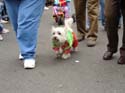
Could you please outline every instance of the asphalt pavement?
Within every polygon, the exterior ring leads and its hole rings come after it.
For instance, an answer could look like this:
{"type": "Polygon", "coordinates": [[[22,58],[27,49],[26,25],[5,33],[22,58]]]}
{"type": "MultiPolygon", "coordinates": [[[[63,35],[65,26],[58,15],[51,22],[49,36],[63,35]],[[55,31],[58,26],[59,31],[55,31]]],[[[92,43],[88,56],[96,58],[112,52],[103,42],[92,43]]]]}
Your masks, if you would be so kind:
{"type": "MultiPolygon", "coordinates": [[[[52,10],[50,9],[46,11],[45,10],[42,17],[39,31],[36,56],[36,68],[31,70],[27,70],[23,68],[23,62],[18,59],[19,51],[18,44],[17,44],[14,31],[12,29],[11,24],[6,24],[5,27],[9,29],[10,29],[10,33],[5,34],[4,37],[4,41],[0,42],[0,93],[125,93],[125,65],[119,65],[117,64],[117,60],[119,57],[119,52],[114,55],[113,60],[109,61],[106,61],[102,60],[103,53],[104,53],[106,49],[107,39],[106,33],[101,26],[100,24],[99,26],[99,30],[97,44],[95,47],[87,47],[86,44],[86,40],[80,43],[79,44],[79,49],[77,53],[72,53],[72,57],[66,60],[58,59],[57,60],[51,46],[51,28],[54,23],[52,16],[52,10]]],[[[119,45],[121,45],[122,31],[120,28],[119,33],[120,37],[120,41],[119,45]]],[[[77,25],[73,24],[73,28],[76,33],[76,26],[77,25]]]]}

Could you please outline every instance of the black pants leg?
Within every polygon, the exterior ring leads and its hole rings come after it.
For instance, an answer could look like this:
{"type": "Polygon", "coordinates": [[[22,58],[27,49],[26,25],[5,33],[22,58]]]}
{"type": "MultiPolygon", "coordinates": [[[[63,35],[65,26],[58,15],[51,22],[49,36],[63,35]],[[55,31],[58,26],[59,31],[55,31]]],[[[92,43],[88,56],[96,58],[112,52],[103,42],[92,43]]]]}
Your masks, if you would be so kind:
{"type": "Polygon", "coordinates": [[[120,10],[120,2],[122,1],[118,0],[106,0],[105,5],[105,10],[106,22],[105,27],[107,32],[108,42],[107,46],[108,50],[109,51],[114,53],[117,52],[118,44],[118,26],[119,22],[120,10]]]}

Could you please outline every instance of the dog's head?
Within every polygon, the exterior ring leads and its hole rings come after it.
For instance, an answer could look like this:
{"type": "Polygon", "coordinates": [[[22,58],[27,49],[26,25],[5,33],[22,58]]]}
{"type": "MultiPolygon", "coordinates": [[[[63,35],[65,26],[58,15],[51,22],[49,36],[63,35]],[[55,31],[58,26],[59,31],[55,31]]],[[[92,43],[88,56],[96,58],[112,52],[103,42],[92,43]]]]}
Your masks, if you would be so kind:
{"type": "Polygon", "coordinates": [[[65,25],[63,26],[56,27],[52,27],[52,41],[60,43],[64,43],[67,39],[67,30],[70,30],[72,32],[71,26],[73,22],[73,19],[68,18],[70,19],[65,20],[65,25]]]}
{"type": "Polygon", "coordinates": [[[52,27],[52,41],[60,43],[64,43],[66,40],[66,32],[64,27],[52,27]]]}

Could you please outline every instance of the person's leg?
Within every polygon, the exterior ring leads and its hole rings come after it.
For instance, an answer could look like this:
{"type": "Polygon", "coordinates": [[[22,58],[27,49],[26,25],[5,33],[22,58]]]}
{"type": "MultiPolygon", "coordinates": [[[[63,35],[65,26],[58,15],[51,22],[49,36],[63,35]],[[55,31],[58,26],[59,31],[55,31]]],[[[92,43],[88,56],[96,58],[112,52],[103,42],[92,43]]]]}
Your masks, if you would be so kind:
{"type": "Polygon", "coordinates": [[[3,0],[4,7],[4,11],[3,9],[4,14],[3,21],[4,23],[8,23],[9,19],[7,12],[6,6],[4,1],[3,0]]]}
{"type": "Polygon", "coordinates": [[[43,12],[44,7],[45,3],[45,0],[21,0],[19,7],[18,18],[18,25],[17,34],[17,38],[21,52],[21,53],[25,60],[26,59],[30,59],[34,58],[36,48],[37,40],[38,31],[41,15],[43,12]]]}
{"type": "Polygon", "coordinates": [[[85,15],[86,11],[86,0],[74,0],[75,11],[76,17],[77,31],[78,31],[77,35],[79,35],[77,37],[79,41],[80,41],[84,40],[86,33],[87,33],[85,25],[86,25],[86,19],[85,21],[86,16],[85,18],[86,14],[85,15]]]}
{"type": "MultiPolygon", "coordinates": [[[[5,0],[5,3],[7,11],[9,18],[10,21],[13,27],[14,32],[15,30],[16,36],[17,38],[17,36],[18,32],[17,34],[18,24],[17,22],[18,18],[18,13],[20,2],[19,0],[10,0],[12,1],[8,0],[5,0]]],[[[19,57],[19,59],[20,59],[20,58],[19,57]]]]}
{"type": "Polygon", "coordinates": [[[106,25],[105,23],[105,28],[107,32],[108,41],[107,50],[104,55],[103,58],[105,60],[110,60],[112,57],[113,53],[116,53],[117,52],[118,44],[118,25],[119,21],[120,9],[120,0],[106,0],[105,5],[105,14],[106,22],[105,20],[106,25]]]}
{"type": "Polygon", "coordinates": [[[118,61],[118,64],[125,64],[125,1],[123,0],[121,0],[121,2],[122,12],[121,10],[123,17],[123,34],[122,45],[120,49],[120,57],[118,61]]]}
{"type": "Polygon", "coordinates": [[[7,10],[10,20],[11,24],[12,22],[13,28],[17,35],[18,22],[17,24],[18,15],[18,12],[20,1],[18,0],[5,0],[5,2],[7,10]]]}
{"type": "Polygon", "coordinates": [[[0,1],[0,22],[2,18],[2,17],[3,5],[2,1],[1,3],[0,1]]]}
{"type": "Polygon", "coordinates": [[[3,26],[0,22],[0,41],[4,40],[3,39],[2,32],[3,30],[3,26]]]}
{"type": "Polygon", "coordinates": [[[88,17],[88,7],[86,3],[86,29],[88,32],[90,25],[90,23],[88,17]]]}
{"type": "Polygon", "coordinates": [[[98,28],[98,18],[99,4],[99,0],[88,0],[88,16],[90,24],[90,26],[87,38],[88,42],[87,43],[88,46],[94,46],[96,43],[98,28]]]}
{"type": "Polygon", "coordinates": [[[105,22],[104,9],[104,0],[100,0],[101,12],[100,10],[101,21],[103,27],[105,23],[105,22]]]}

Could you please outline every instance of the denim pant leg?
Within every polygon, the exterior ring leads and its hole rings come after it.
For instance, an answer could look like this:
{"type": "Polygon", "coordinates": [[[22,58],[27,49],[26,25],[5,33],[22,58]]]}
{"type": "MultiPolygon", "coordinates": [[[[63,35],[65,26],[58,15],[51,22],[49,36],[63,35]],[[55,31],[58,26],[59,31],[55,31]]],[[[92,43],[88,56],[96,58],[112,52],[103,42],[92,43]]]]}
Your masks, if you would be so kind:
{"type": "Polygon", "coordinates": [[[18,17],[18,12],[20,1],[18,0],[5,0],[5,2],[8,14],[10,21],[16,34],[17,34],[17,30],[18,26],[17,23],[18,25],[17,21],[18,17]]]}
{"type": "Polygon", "coordinates": [[[3,28],[3,26],[0,22],[0,34],[2,34],[3,28]]]}
{"type": "Polygon", "coordinates": [[[29,58],[33,58],[35,53],[36,46],[37,40],[37,34],[40,20],[41,14],[42,14],[45,2],[45,0],[5,0],[5,2],[8,12],[9,17],[14,29],[16,33],[17,40],[19,44],[19,46],[21,53],[24,58],[25,59],[29,58]]]}
{"type": "Polygon", "coordinates": [[[0,19],[2,19],[2,13],[4,6],[3,8],[3,4],[4,3],[0,2],[0,19]]]}
{"type": "Polygon", "coordinates": [[[24,58],[25,59],[34,58],[35,53],[36,49],[37,40],[38,32],[39,25],[42,13],[43,13],[43,11],[45,4],[45,0],[21,0],[18,13],[18,24],[17,35],[17,39],[19,44],[20,50],[21,48],[21,53],[24,58]]]}
{"type": "Polygon", "coordinates": [[[103,22],[105,22],[104,9],[104,0],[100,0],[101,12],[100,10],[101,21],[102,25],[106,24],[103,22]]]}

